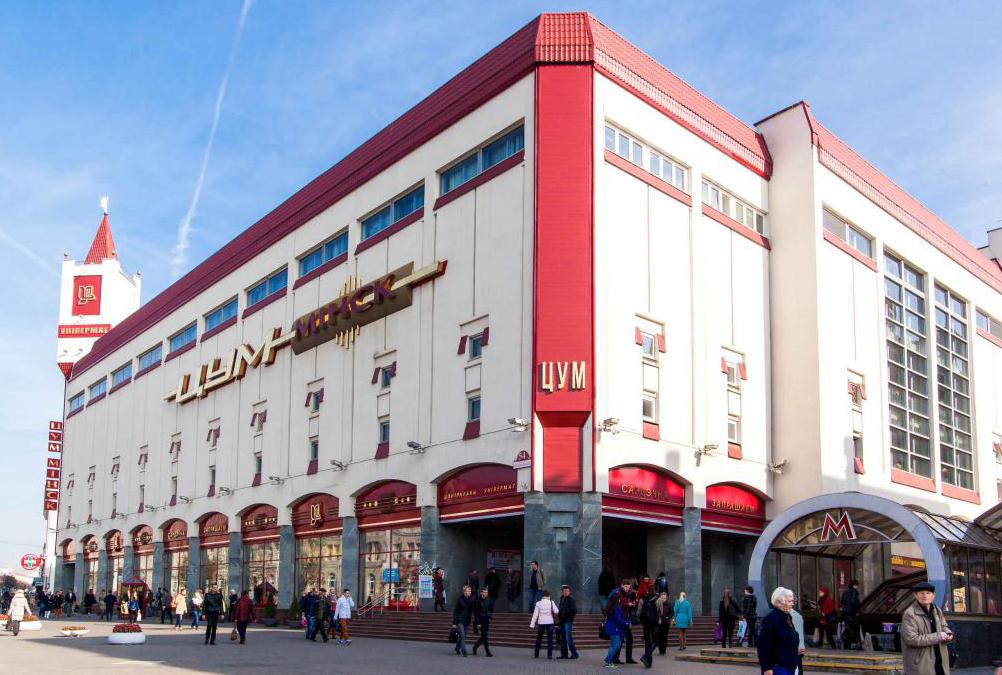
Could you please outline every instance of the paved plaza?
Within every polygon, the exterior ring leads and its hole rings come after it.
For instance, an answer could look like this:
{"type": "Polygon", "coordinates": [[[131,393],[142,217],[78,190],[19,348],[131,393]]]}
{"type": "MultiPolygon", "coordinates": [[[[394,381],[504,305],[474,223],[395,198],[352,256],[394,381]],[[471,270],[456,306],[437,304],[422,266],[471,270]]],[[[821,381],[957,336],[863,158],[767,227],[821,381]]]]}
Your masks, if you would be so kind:
{"type": "MultiPolygon", "coordinates": [[[[601,663],[605,651],[585,650],[578,661],[534,660],[530,650],[499,647],[494,649],[495,658],[454,656],[450,644],[357,638],[350,647],[340,647],[334,642],[306,642],[302,632],[283,628],[250,627],[246,645],[229,641],[231,625],[221,624],[216,647],[204,645],[204,631],[187,629],[179,632],[158,623],[144,624],[147,644],[135,646],[112,646],[106,642],[112,623],[77,619],[44,621],[42,631],[22,632],[16,639],[10,632],[0,631],[0,662],[3,673],[40,675],[73,673],[88,674],[140,673],[155,667],[158,673],[181,672],[299,674],[305,672],[358,673],[368,675],[387,673],[435,673],[440,675],[513,672],[524,673],[604,673],[601,663]],[[69,638],[59,635],[60,626],[85,624],[92,632],[86,637],[69,638]]],[[[749,674],[758,672],[757,668],[676,662],[671,656],[658,658],[649,672],[639,665],[622,667],[616,672],[707,675],[749,674]]],[[[993,675],[990,667],[953,671],[961,675],[993,675]]]]}

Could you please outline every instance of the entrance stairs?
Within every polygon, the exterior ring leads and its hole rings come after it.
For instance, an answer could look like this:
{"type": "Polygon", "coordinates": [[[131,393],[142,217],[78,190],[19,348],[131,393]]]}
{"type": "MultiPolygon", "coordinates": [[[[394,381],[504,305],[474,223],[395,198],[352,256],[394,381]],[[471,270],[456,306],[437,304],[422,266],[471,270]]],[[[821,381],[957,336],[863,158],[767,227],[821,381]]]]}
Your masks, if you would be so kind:
{"type": "MultiPolygon", "coordinates": [[[[349,630],[353,636],[376,638],[438,642],[447,643],[453,616],[451,612],[401,612],[369,613],[353,619],[349,630]]],[[[530,615],[523,613],[503,613],[495,613],[490,629],[491,645],[530,648],[534,645],[536,631],[529,628],[530,615]]],[[[608,649],[609,642],[598,638],[599,626],[603,619],[600,614],[578,614],[574,622],[574,638],[578,649],[608,649]]],[[[695,617],[694,625],[687,630],[687,645],[713,645],[713,634],[716,621],[710,617],[695,617]]],[[[637,625],[634,629],[635,655],[643,652],[642,628],[637,625]]],[[[674,654],[677,647],[676,630],[671,630],[669,637],[669,646],[674,654]]],[[[477,636],[470,630],[467,638],[468,648],[472,648],[477,636]]]]}
{"type": "MultiPolygon", "coordinates": [[[[903,670],[902,656],[884,652],[867,652],[832,650],[808,650],[804,657],[804,671],[809,672],[819,671],[851,674],[894,675],[902,675],[903,670]]],[[[758,666],[757,656],[754,649],[737,648],[723,649],[715,646],[714,648],[701,648],[698,652],[674,652],[675,659],[680,661],[734,665],[751,665],[758,666]]]]}

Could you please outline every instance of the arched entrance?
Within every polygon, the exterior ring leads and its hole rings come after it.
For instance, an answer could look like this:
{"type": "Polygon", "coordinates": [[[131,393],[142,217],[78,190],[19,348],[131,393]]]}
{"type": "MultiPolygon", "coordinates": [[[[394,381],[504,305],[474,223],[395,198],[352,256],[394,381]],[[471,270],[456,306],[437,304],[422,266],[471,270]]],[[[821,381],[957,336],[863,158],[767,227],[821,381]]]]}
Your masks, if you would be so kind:
{"type": "Polygon", "coordinates": [[[339,503],[335,496],[323,493],[315,493],[303,497],[292,505],[292,523],[295,539],[295,586],[292,596],[298,598],[307,590],[320,587],[340,594],[342,584],[342,542],[343,522],[339,515],[339,503]]]}
{"type": "Polygon", "coordinates": [[[938,602],[947,597],[947,570],[941,546],[942,537],[920,513],[884,498],[855,492],[845,492],[823,495],[805,500],[782,512],[765,528],[754,549],[749,563],[748,578],[760,600],[759,611],[762,615],[770,609],[767,600],[776,584],[791,588],[803,599],[816,598],[818,586],[829,586],[832,593],[837,594],[844,577],[859,577],[863,597],[894,576],[891,556],[922,560],[928,581],[936,587],[938,602]]]}
{"type": "Polygon", "coordinates": [[[405,481],[390,480],[378,483],[364,490],[356,496],[355,510],[359,531],[359,556],[360,588],[357,596],[367,605],[397,610],[416,610],[418,606],[418,579],[421,560],[421,512],[416,503],[416,485],[405,481]]]}
{"type": "Polygon", "coordinates": [[[279,546],[280,534],[277,508],[267,504],[259,504],[246,509],[241,515],[242,558],[243,564],[242,577],[242,587],[251,591],[255,605],[263,606],[271,595],[278,603],[279,568],[280,556],[279,546]]]}

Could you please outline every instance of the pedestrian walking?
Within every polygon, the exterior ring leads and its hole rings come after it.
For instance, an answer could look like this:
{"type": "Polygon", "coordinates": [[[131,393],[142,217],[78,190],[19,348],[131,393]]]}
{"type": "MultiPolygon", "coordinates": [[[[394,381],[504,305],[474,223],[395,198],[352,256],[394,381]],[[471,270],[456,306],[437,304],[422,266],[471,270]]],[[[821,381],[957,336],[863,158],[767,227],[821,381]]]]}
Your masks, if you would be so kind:
{"type": "Polygon", "coordinates": [[[608,566],[604,566],[597,580],[598,592],[600,600],[600,607],[605,607],[608,602],[609,595],[616,589],[615,578],[612,572],[608,566]]]}
{"type": "Polygon", "coordinates": [[[534,607],[537,602],[542,598],[542,592],[545,582],[545,575],[538,561],[534,560],[530,563],[529,602],[529,606],[534,607]]]}
{"type": "Polygon", "coordinates": [[[500,576],[494,567],[490,567],[487,574],[484,579],[484,584],[487,591],[490,602],[490,610],[493,613],[496,602],[498,598],[501,585],[501,581],[500,576]]]}
{"type": "Polygon", "coordinates": [[[514,612],[518,610],[517,604],[521,596],[521,571],[517,570],[509,570],[507,587],[508,609],[509,612],[514,612]]]}
{"type": "Polygon", "coordinates": [[[790,613],[794,628],[797,632],[799,641],[798,644],[798,675],[804,673],[803,664],[803,657],[806,652],[806,647],[805,624],[804,619],[797,609],[797,603],[798,599],[795,594],[792,599],[792,603],[790,613]]]}
{"type": "Polygon", "coordinates": [[[529,628],[536,628],[537,632],[534,649],[534,658],[538,658],[541,646],[542,637],[545,631],[547,639],[547,659],[553,660],[553,629],[559,615],[559,610],[556,604],[551,600],[549,591],[544,588],[540,592],[540,600],[536,602],[529,628]]]}
{"type": "Polygon", "coordinates": [[[136,623],[140,610],[140,604],[138,599],[134,593],[131,593],[126,604],[128,613],[129,623],[136,623]]]}
{"type": "Polygon", "coordinates": [[[667,593],[669,592],[669,585],[666,576],[665,572],[661,571],[655,580],[654,585],[656,594],[667,593]]]}
{"type": "Polygon", "coordinates": [[[174,622],[172,611],[173,603],[173,599],[168,589],[163,589],[161,597],[160,613],[161,615],[161,624],[164,624],[165,619],[170,623],[174,622]]]}
{"type": "Polygon", "coordinates": [[[829,589],[825,587],[820,587],[818,594],[819,626],[820,634],[817,646],[824,647],[825,638],[827,638],[829,645],[832,649],[836,648],[835,636],[838,622],[838,607],[834,599],[830,594],[829,589]]]}
{"type": "Polygon", "coordinates": [[[481,583],[478,573],[476,569],[471,569],[467,577],[466,585],[471,587],[474,598],[479,598],[481,583]]]}
{"type": "Polygon", "coordinates": [[[479,637],[473,648],[473,654],[477,656],[477,649],[483,644],[485,656],[492,657],[489,645],[489,629],[493,613],[493,604],[490,598],[488,589],[486,587],[481,590],[474,608],[474,619],[476,624],[479,628],[479,637]]]}
{"type": "Polygon", "coordinates": [[[29,609],[28,602],[23,590],[18,589],[15,593],[10,603],[8,611],[8,617],[9,627],[15,637],[19,634],[20,624],[25,615],[29,613],[29,609]]]}
{"type": "Polygon", "coordinates": [[[659,592],[656,604],[658,615],[658,626],[656,635],[656,639],[659,655],[665,655],[667,651],[667,646],[668,634],[674,618],[673,611],[673,605],[669,598],[667,589],[659,592]]]}
{"type": "Polygon", "coordinates": [[[102,616],[105,617],[109,621],[114,621],[114,610],[118,600],[114,593],[109,589],[104,596],[105,612],[102,616]]]}
{"type": "Polygon", "coordinates": [[[621,606],[615,597],[619,591],[613,590],[606,606],[604,629],[610,640],[610,645],[604,660],[604,667],[612,669],[617,667],[617,656],[622,646],[622,638],[624,631],[629,629],[630,624],[627,616],[623,614],[621,606]]]}
{"type": "Polygon", "coordinates": [[[949,653],[948,646],[955,638],[941,610],[935,603],[935,587],[926,580],[912,587],[915,601],[903,612],[901,628],[904,666],[903,671],[906,675],[950,675],[949,653]]]}
{"type": "Polygon", "coordinates": [[[570,586],[565,584],[561,589],[561,597],[558,605],[559,629],[561,638],[559,659],[578,659],[579,655],[573,638],[573,623],[577,613],[576,601],[572,594],[570,586]]]}
{"type": "Polygon", "coordinates": [[[327,613],[326,607],[327,603],[326,600],[327,592],[325,588],[320,588],[317,592],[315,608],[315,624],[312,641],[316,641],[318,633],[326,644],[328,637],[324,624],[327,613]]]}
{"type": "Polygon", "coordinates": [[[472,598],[472,588],[468,585],[464,585],[461,594],[457,599],[453,611],[453,617],[452,626],[457,632],[457,640],[455,648],[456,655],[468,656],[466,649],[465,642],[466,631],[472,619],[474,611],[474,602],[472,598]]]}
{"type": "Polygon", "coordinates": [[[434,611],[447,611],[445,606],[444,569],[440,567],[436,567],[433,576],[434,611]]]}
{"type": "Polygon", "coordinates": [[[642,599],[646,597],[649,589],[653,587],[653,582],[650,576],[643,574],[640,583],[637,589],[637,594],[638,600],[642,599]]]}
{"type": "Polygon", "coordinates": [[[172,605],[175,622],[175,630],[180,631],[183,618],[188,609],[187,597],[185,588],[180,588],[178,592],[173,599],[172,605]]]}
{"type": "Polygon", "coordinates": [[[772,592],[771,601],[773,609],[763,620],[757,644],[757,653],[762,675],[795,675],[800,665],[799,647],[800,641],[791,616],[794,593],[788,589],[779,586],[772,592]]]}
{"type": "Polygon", "coordinates": [[[355,604],[351,597],[350,590],[346,588],[343,591],[341,597],[337,600],[334,617],[338,625],[339,645],[349,646],[351,643],[349,632],[349,624],[355,604]]]}
{"type": "Polygon", "coordinates": [[[318,601],[316,588],[309,590],[305,590],[303,595],[300,600],[300,609],[302,613],[302,617],[305,621],[305,632],[304,636],[306,640],[315,640],[316,616],[316,605],[318,601]]]}
{"type": "Polygon", "coordinates": [[[234,612],[234,617],[239,637],[239,644],[245,644],[247,627],[249,622],[256,619],[255,608],[247,590],[242,590],[241,595],[236,604],[234,612]]]}
{"type": "Polygon", "coordinates": [[[634,638],[632,630],[633,617],[637,607],[635,594],[630,580],[623,580],[619,588],[613,592],[610,598],[610,603],[614,602],[619,605],[622,615],[627,619],[627,625],[621,632],[622,643],[616,652],[614,662],[618,665],[624,663],[620,658],[624,645],[626,653],[626,664],[633,664],[640,663],[633,659],[633,650],[634,638]]]}
{"type": "Polygon", "coordinates": [[[191,629],[198,629],[199,627],[204,599],[203,593],[201,589],[196,589],[191,596],[190,607],[192,617],[191,629]]]}
{"type": "MultiPolygon", "coordinates": [[[[753,587],[749,585],[745,587],[741,605],[741,612],[746,624],[745,632],[744,636],[747,640],[748,646],[752,648],[756,647],[757,602],[753,587]]],[[[743,640],[739,640],[739,647],[742,641],[743,640]]]]}
{"type": "Polygon", "coordinates": [[[203,599],[203,608],[205,613],[206,621],[205,643],[211,645],[215,645],[217,629],[219,618],[223,611],[223,606],[224,600],[216,585],[212,584],[203,599]]]}
{"type": "Polygon", "coordinates": [[[721,625],[722,631],[721,647],[726,648],[733,645],[733,635],[741,610],[732,596],[730,589],[725,588],[723,592],[721,601],[718,604],[718,621],[721,625]]]}
{"type": "Polygon", "coordinates": [[[686,648],[686,632],[692,623],[692,609],[690,601],[686,598],[686,593],[682,591],[673,605],[673,621],[675,626],[678,631],[679,651],[684,651],[686,648]]]}
{"type": "Polygon", "coordinates": [[[657,597],[653,583],[648,586],[646,595],[640,600],[638,611],[639,617],[643,631],[644,647],[644,652],[640,662],[648,669],[652,667],[653,659],[653,653],[657,643],[657,633],[660,621],[657,604],[657,597]]]}
{"type": "Polygon", "coordinates": [[[861,605],[859,590],[859,581],[851,580],[848,587],[842,594],[840,598],[840,611],[843,624],[843,637],[842,642],[844,650],[854,648],[862,650],[863,646],[860,639],[860,626],[859,617],[861,605]]]}
{"type": "Polygon", "coordinates": [[[235,615],[235,609],[239,598],[235,590],[231,590],[229,595],[227,609],[227,621],[233,624],[235,615]]]}
{"type": "Polygon", "coordinates": [[[64,603],[63,612],[66,617],[72,617],[78,601],[75,592],[71,589],[64,594],[64,603]]]}
{"type": "Polygon", "coordinates": [[[94,593],[94,589],[89,589],[85,595],[84,600],[84,610],[87,617],[89,618],[92,612],[93,608],[97,603],[97,599],[94,593]]]}

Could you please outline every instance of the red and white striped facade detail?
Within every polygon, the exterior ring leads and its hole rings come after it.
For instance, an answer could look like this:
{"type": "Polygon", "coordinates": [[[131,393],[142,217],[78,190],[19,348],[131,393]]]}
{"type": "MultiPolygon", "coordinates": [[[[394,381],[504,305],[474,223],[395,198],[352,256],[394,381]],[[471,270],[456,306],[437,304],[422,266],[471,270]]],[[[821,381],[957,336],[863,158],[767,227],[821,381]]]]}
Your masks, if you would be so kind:
{"type": "MultiPolygon", "coordinates": [[[[586,13],[540,15],[113,328],[72,370],[68,398],[156,344],[164,343],[164,363],[67,420],[63,475],[76,475],[73,494],[63,493],[58,539],[77,541],[110,528],[83,522],[89,499],[96,517],[106,518],[116,492],[122,532],[150,524],[160,539],[163,525],[180,518],[191,531],[207,513],[224,513],[237,533],[241,515],[260,503],[278,507],[278,525],[289,525],[300,497],[318,492],[335,496],[341,518],[355,515],[356,498],[387,480],[415,484],[414,508],[439,503],[438,485],[471,465],[510,465],[520,451],[531,450],[532,466],[517,469],[517,492],[610,492],[609,471],[622,466],[652,467],[678,478],[685,501],[650,510],[651,522],[675,522],[683,507],[704,508],[713,527],[748,533],[756,526],[708,503],[707,493],[723,485],[768,498],[767,514],[818,493],[853,490],[877,493],[940,512],[973,516],[995,501],[997,472],[991,437],[1002,428],[1002,348],[974,336],[971,340],[979,506],[951,495],[936,481],[932,492],[892,481],[888,432],[881,251],[887,246],[961,295],[973,306],[1002,318],[1002,271],[817,123],[804,103],[749,126],[729,114],[586,13]],[[337,296],[347,280],[374,280],[410,262],[417,269],[447,260],[446,273],[413,290],[413,304],[362,327],[349,349],[330,341],[299,354],[281,349],[272,365],[249,369],[243,378],[182,406],[163,400],[182,377],[244,345],[254,346],[337,296]],[[525,149],[489,173],[445,196],[439,194],[439,170],[521,123],[525,149]],[[607,123],[671,157],[688,171],[685,191],[604,150],[607,123]],[[424,181],[425,207],[405,225],[361,247],[360,219],[424,181]],[[874,237],[872,266],[824,239],[821,209],[831,207],[874,237]],[[765,233],[757,233],[701,202],[702,180],[718,185],[766,217],[765,233]],[[853,423],[845,385],[850,372],[860,375],[870,393],[863,404],[865,473],[858,473],[845,444],[853,423]],[[297,259],[347,226],[348,255],[323,273],[297,284],[297,259]],[[287,265],[289,287],[265,306],[246,312],[246,290],[287,265]],[[728,443],[727,364],[740,370],[741,443],[728,443]],[[240,319],[203,339],[204,315],[237,296],[240,319]],[[200,341],[182,354],[170,355],[165,340],[196,319],[200,341]],[[581,367],[581,386],[543,387],[550,368],[581,367]],[[490,330],[480,359],[457,352],[456,344],[490,330]],[[143,485],[146,505],[167,505],[172,476],[185,499],[154,513],[137,507],[143,485]],[[483,407],[475,435],[468,426],[467,398],[479,394],[483,407]],[[657,416],[644,420],[640,401],[645,390],[657,393],[657,416]],[[637,332],[656,336],[656,359],[643,359],[637,332]],[[380,419],[391,420],[389,450],[378,457],[380,419]],[[387,387],[372,373],[393,363],[395,373],[387,387]],[[318,412],[301,402],[315,391],[324,391],[318,412]],[[529,430],[514,432],[508,418],[524,418],[529,430]],[[310,439],[319,439],[319,460],[310,461],[310,439]],[[85,484],[91,465],[98,467],[93,489],[85,484]],[[121,457],[121,470],[110,476],[111,457],[121,457]],[[786,460],[782,475],[767,467],[786,460]]],[[[609,493],[611,511],[630,514],[636,507],[609,493]]],[[[510,495],[498,504],[499,514],[518,510],[510,495]]],[[[466,505],[446,518],[480,511],[466,505]]]]}

